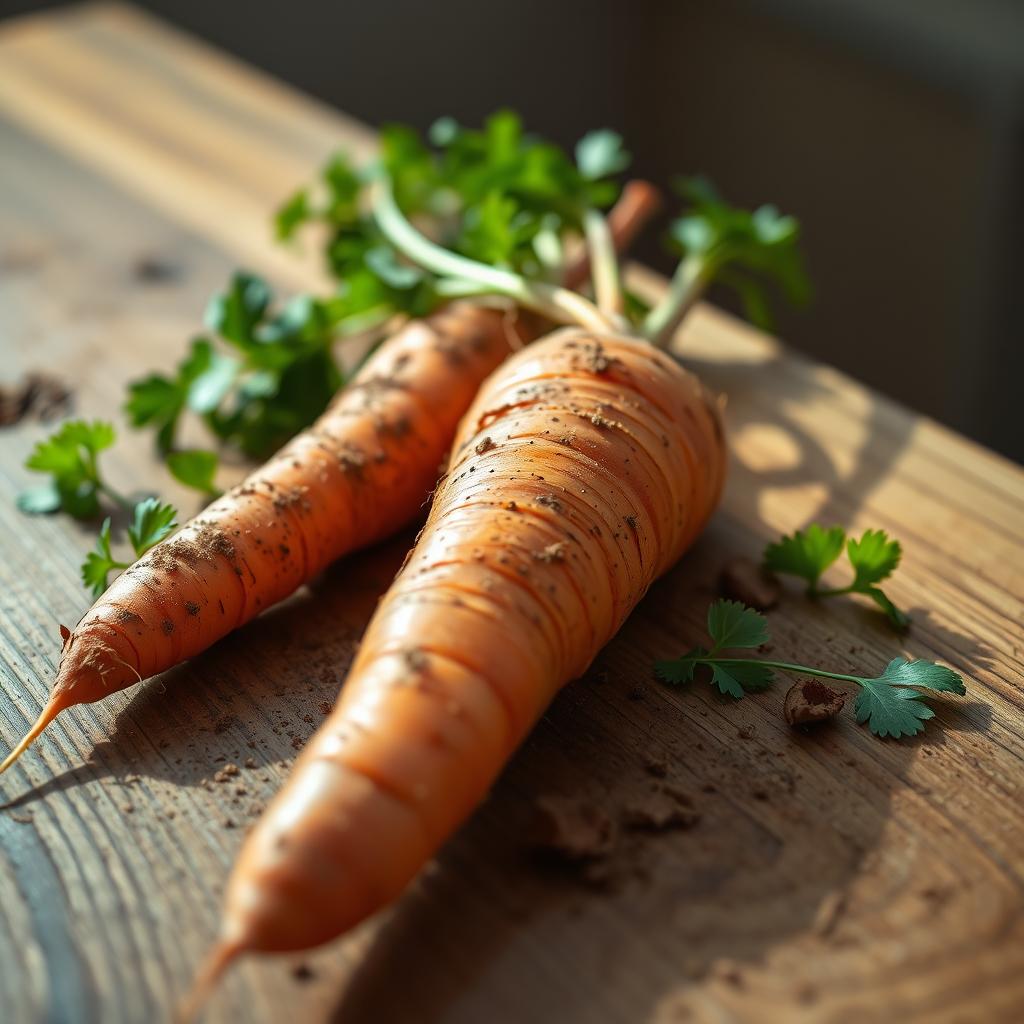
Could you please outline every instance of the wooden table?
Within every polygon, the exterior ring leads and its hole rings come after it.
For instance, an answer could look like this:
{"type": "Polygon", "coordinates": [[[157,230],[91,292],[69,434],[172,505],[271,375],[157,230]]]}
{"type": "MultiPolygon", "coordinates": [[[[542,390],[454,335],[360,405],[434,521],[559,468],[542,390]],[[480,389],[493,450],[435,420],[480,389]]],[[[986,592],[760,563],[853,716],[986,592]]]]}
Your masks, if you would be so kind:
{"type": "MultiPolygon", "coordinates": [[[[1021,667],[1024,650],[1024,475],[1017,468],[707,307],[696,314],[680,342],[691,363],[727,397],[734,461],[725,505],[696,549],[655,588],[587,678],[566,688],[479,812],[394,910],[345,940],[300,961],[250,961],[232,974],[211,1009],[209,1020],[374,1022],[1007,1021],[1024,1019],[1024,724],[1021,667]],[[905,640],[888,633],[877,614],[853,601],[815,608],[792,590],[771,617],[776,655],[873,670],[899,652],[947,661],[969,679],[969,697],[938,702],[937,720],[915,741],[879,742],[846,715],[837,726],[802,735],[781,720],[784,685],[738,703],[717,699],[706,685],[675,692],[652,682],[650,664],[695,642],[722,563],[812,520],[887,528],[904,542],[906,555],[891,592],[916,620],[905,640]],[[613,813],[654,784],[649,759],[665,758],[669,783],[691,795],[701,818],[694,828],[622,839],[604,888],[538,862],[526,837],[539,793],[598,801],[613,813]]],[[[339,145],[361,152],[373,142],[364,128],[125,7],[81,7],[9,23],[0,30],[0,325],[6,378],[43,366],[73,381],[81,414],[115,415],[126,379],[175,360],[210,294],[239,263],[267,274],[283,289],[321,285],[311,261],[272,244],[267,212],[339,145]],[[166,265],[165,276],[140,273],[148,260],[166,265]]],[[[0,784],[0,887],[0,1015],[5,1021],[132,1022],[164,1019],[214,928],[224,880],[247,823],[274,791],[335,693],[360,630],[409,539],[341,565],[281,608],[169,676],[95,706],[70,711],[0,784]],[[210,780],[227,761],[241,765],[241,792],[210,780]]],[[[0,450],[2,569],[0,748],[7,749],[39,710],[58,656],[57,623],[75,621],[89,603],[76,571],[93,531],[60,517],[24,519],[10,499],[30,478],[20,465],[44,427],[5,429],[0,450]]],[[[170,485],[142,437],[127,436],[106,461],[123,487],[153,487],[193,510],[196,502],[170,485]]]]}

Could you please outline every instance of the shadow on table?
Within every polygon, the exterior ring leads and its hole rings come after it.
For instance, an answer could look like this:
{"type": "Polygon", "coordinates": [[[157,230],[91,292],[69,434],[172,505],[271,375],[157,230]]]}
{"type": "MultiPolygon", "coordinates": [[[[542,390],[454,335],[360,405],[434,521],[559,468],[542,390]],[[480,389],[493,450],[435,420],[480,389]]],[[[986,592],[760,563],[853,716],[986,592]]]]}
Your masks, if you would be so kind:
{"type": "MultiPolygon", "coordinates": [[[[404,535],[334,566],[309,586],[191,661],[110,699],[124,701],[105,737],[96,742],[83,761],[11,798],[3,807],[12,808],[100,779],[163,779],[188,788],[199,785],[229,762],[248,762],[258,768],[289,760],[320,723],[336,697],[365,625],[412,542],[412,534],[404,535]]],[[[64,711],[51,730],[68,717],[95,714],[85,707],[64,711]]],[[[20,766],[36,775],[31,751],[26,754],[20,766]]],[[[4,779],[4,794],[12,794],[16,770],[4,779]]]]}
{"type": "MultiPolygon", "coordinates": [[[[854,941],[843,929],[845,895],[880,841],[891,815],[891,799],[912,760],[942,736],[939,728],[908,744],[876,742],[850,719],[806,733],[793,732],[781,720],[782,689],[740,702],[718,698],[707,686],[675,691],[657,685],[642,668],[678,644],[696,642],[708,598],[707,571],[723,558],[722,538],[713,531],[648,597],[586,677],[563,690],[497,785],[490,799],[442,851],[436,864],[400,902],[356,962],[331,1015],[332,1023],[449,1024],[487,1020],[622,1022],[699,1019],[719,986],[742,998],[747,976],[790,940],[808,934],[824,942],[854,941]],[[620,828],[614,854],[593,868],[544,866],[529,850],[537,794],[555,794],[604,808],[620,828]],[[700,819],[691,829],[633,832],[623,824],[647,795],[667,787],[689,800],[700,819]]],[[[809,962],[784,969],[794,1014],[818,997],[809,962]]],[[[951,704],[938,712],[954,728],[965,709],[951,704]]]]}
{"type": "Polygon", "coordinates": [[[757,515],[757,496],[765,490],[802,486],[812,482],[823,487],[826,493],[821,505],[808,516],[806,522],[849,523],[855,516],[861,503],[883,479],[908,444],[914,424],[909,417],[893,417],[885,408],[885,399],[866,391],[867,408],[858,417],[864,435],[851,470],[842,472],[821,443],[785,411],[787,405],[820,401],[831,393],[810,362],[793,353],[777,353],[757,362],[684,360],[711,389],[727,397],[727,424],[732,435],[756,427],[770,427],[780,432],[795,451],[797,456],[782,468],[752,468],[734,456],[730,469],[731,483],[739,494],[754,496],[749,513],[757,515]]]}
{"type": "MultiPolygon", "coordinates": [[[[876,846],[890,817],[891,798],[912,758],[939,733],[870,753],[850,721],[804,735],[790,732],[764,700],[724,701],[705,688],[676,692],[656,686],[641,669],[665,643],[659,613],[640,609],[587,677],[561,692],[485,803],[388,917],[340,991],[331,1017],[336,1024],[478,1021],[501,1014],[507,1020],[633,1022],[670,1009],[682,1019],[717,985],[742,992],[745,973],[794,936],[811,933],[828,942],[843,939],[843,896],[876,846]],[[535,859],[529,839],[537,794],[555,794],[601,806],[621,825],[635,802],[667,787],[684,795],[700,817],[694,827],[661,833],[621,830],[615,850],[594,879],[583,866],[556,869],[535,859]],[[665,763],[663,779],[650,768],[665,763]]],[[[378,593],[387,585],[410,541],[407,536],[384,550],[341,564],[310,588],[186,666],[141,689],[117,715],[111,737],[97,744],[88,762],[29,792],[31,799],[98,778],[138,775],[194,786],[218,769],[218,759],[253,758],[259,766],[286,759],[319,722],[318,704],[332,700],[378,593]]],[[[767,423],[788,433],[801,453],[796,468],[760,474],[736,462],[732,470],[749,491],[821,480],[830,495],[842,494],[841,517],[828,502],[811,518],[849,519],[907,442],[876,407],[868,414],[866,456],[842,476],[825,450],[778,406],[754,398],[770,391],[775,365],[709,364],[698,369],[712,386],[732,394],[732,429],[767,423]]],[[[726,528],[712,532],[644,603],[648,609],[672,595],[672,629],[695,629],[708,602],[710,571],[730,551],[726,528]]],[[[809,399],[819,386],[809,374],[785,376],[788,400],[809,399]]],[[[793,1005],[813,1003],[816,989],[792,968],[793,1005]]]]}

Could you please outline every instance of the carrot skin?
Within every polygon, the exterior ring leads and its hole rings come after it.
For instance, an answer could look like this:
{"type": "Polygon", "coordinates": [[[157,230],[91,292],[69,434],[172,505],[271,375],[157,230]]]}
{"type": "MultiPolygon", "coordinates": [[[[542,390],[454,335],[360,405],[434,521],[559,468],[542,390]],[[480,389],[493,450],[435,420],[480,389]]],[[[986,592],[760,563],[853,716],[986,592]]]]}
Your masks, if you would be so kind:
{"type": "Polygon", "coordinates": [[[64,706],[95,701],[192,657],[285,597],[339,557],[389,535],[416,517],[434,484],[458,420],[484,377],[531,333],[524,319],[513,325],[503,312],[456,304],[422,321],[412,321],[378,348],[354,381],[310,429],[297,436],[261,469],[212,504],[174,536],[158,545],[116,580],[66,639],[54,690],[64,706]]]}
{"type": "Polygon", "coordinates": [[[535,344],[506,363],[486,382],[459,429],[451,468],[436,492],[430,516],[409,558],[372,619],[335,709],[298,758],[293,774],[245,842],[226,896],[225,935],[243,950],[269,952],[305,949],[336,937],[395,898],[485,795],[506,761],[565,681],[581,675],[655,580],[676,561],[702,528],[719,500],[725,474],[725,446],[717,408],[697,380],[668,356],[637,340],[566,330],[535,344]]]}

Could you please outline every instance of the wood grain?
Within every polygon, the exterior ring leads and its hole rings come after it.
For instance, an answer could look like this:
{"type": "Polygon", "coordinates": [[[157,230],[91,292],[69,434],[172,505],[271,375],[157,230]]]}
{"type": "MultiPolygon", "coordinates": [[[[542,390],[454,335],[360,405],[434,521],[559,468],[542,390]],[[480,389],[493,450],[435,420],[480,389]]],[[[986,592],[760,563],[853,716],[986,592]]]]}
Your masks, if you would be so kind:
{"type": "MultiPolygon", "coordinates": [[[[292,962],[250,961],[233,974],[211,1009],[209,1020],[366,1022],[1019,1021],[1024,1015],[1024,629],[1024,475],[1017,468],[711,309],[700,309],[679,341],[688,361],[727,398],[734,464],[724,508],[695,550],[655,588],[586,678],[565,689],[479,812],[392,912],[303,962],[312,976],[295,977],[292,962]],[[697,641],[720,567],[735,554],[757,555],[765,539],[815,519],[893,530],[907,551],[891,591],[916,620],[905,641],[892,637],[873,612],[852,602],[813,607],[791,590],[771,618],[776,655],[872,669],[899,652],[945,660],[969,677],[969,697],[938,702],[937,722],[913,742],[881,743],[849,720],[806,736],[788,729],[780,716],[785,686],[733,704],[703,688],[674,692],[652,682],[651,663],[697,641]],[[536,860],[528,838],[536,796],[551,793],[602,803],[614,816],[654,785],[649,760],[665,758],[669,783],[689,793],[701,818],[693,828],[647,837],[624,832],[601,887],[536,860]]],[[[127,379],[175,359],[209,295],[239,262],[269,275],[284,289],[322,284],[312,260],[274,247],[266,213],[338,145],[361,151],[372,141],[363,128],[123,7],[73,8],[9,24],[0,31],[0,315],[6,377],[43,365],[73,381],[81,414],[112,415],[127,379]],[[168,280],[144,282],[136,272],[141,258],[157,258],[173,269],[168,280]]],[[[341,564],[296,597],[187,666],[106,703],[68,712],[0,787],[0,1005],[8,1021],[125,1022],[164,1020],[215,926],[222,885],[241,836],[333,699],[363,625],[409,539],[341,564]],[[229,761],[240,775],[213,781],[229,761]]],[[[58,518],[27,520],[1,502],[0,749],[13,742],[42,704],[56,663],[58,622],[74,622],[88,604],[76,572],[91,531],[58,518]]],[[[109,454],[112,477],[127,490],[151,487],[195,507],[162,473],[143,440],[131,437],[109,454]]],[[[29,481],[20,464],[43,428],[27,424],[3,433],[0,478],[6,497],[29,481]]],[[[661,282],[637,269],[638,285],[657,290],[661,282]]]]}

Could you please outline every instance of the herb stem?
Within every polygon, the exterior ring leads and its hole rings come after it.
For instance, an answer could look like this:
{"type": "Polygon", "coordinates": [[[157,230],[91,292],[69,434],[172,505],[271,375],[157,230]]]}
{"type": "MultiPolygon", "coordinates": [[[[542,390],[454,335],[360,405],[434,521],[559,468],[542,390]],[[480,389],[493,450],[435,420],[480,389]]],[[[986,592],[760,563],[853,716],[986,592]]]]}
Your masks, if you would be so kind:
{"type": "Polygon", "coordinates": [[[552,228],[545,228],[537,233],[533,241],[533,249],[545,270],[548,280],[557,281],[563,276],[565,269],[565,253],[561,238],[556,230],[552,228]]]}
{"type": "Polygon", "coordinates": [[[432,242],[414,228],[398,208],[388,182],[382,179],[377,186],[373,203],[373,214],[382,232],[392,245],[417,264],[440,275],[476,282],[488,290],[507,295],[520,303],[560,323],[578,324],[592,330],[605,332],[613,330],[614,326],[605,314],[585,298],[565,288],[539,282],[529,282],[517,274],[470,260],[432,242]]]}
{"type": "Polygon", "coordinates": [[[606,218],[596,209],[587,209],[583,217],[584,229],[590,254],[591,270],[597,306],[600,311],[613,320],[623,314],[624,302],[617,257],[611,232],[606,218]]]}
{"type": "Polygon", "coordinates": [[[695,662],[701,664],[736,664],[753,663],[780,670],[815,676],[819,676],[842,681],[853,682],[863,686],[862,678],[848,674],[831,672],[819,669],[787,662],[750,658],[722,658],[716,657],[695,658],[695,662]]]}
{"type": "Polygon", "coordinates": [[[131,510],[132,506],[130,501],[103,481],[95,478],[96,487],[98,491],[104,494],[124,509],[131,510]]]}
{"type": "Polygon", "coordinates": [[[643,323],[642,331],[657,347],[665,348],[679,325],[710,283],[713,270],[704,256],[688,255],[678,265],[666,295],[648,314],[643,323]]]}

